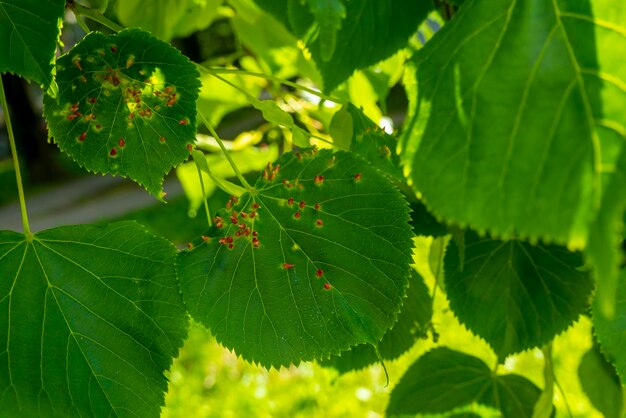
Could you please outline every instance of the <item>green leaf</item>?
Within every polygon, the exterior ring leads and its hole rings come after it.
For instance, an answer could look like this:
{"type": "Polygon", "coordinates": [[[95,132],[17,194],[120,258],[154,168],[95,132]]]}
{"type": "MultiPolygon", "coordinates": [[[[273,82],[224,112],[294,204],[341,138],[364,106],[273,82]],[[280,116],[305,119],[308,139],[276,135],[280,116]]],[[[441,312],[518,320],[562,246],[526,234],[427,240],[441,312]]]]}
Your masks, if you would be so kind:
{"type": "MultiPolygon", "coordinates": [[[[379,351],[383,360],[393,360],[399,357],[412,347],[418,339],[425,338],[432,316],[432,300],[429,292],[422,278],[416,271],[412,269],[412,276],[402,308],[397,321],[393,326],[384,336],[378,345],[379,351]]],[[[343,352],[339,356],[333,355],[327,360],[321,361],[322,365],[335,368],[341,373],[364,368],[379,361],[373,346],[362,344],[343,352]]]]}
{"type": "Polygon", "coordinates": [[[293,128],[294,124],[293,117],[287,112],[281,109],[278,105],[274,100],[252,100],[251,102],[252,106],[261,111],[264,119],[269,122],[273,124],[283,126],[289,128],[293,128]]]}
{"type": "Polygon", "coordinates": [[[622,384],[626,384],[626,354],[623,349],[626,344],[626,269],[622,269],[620,273],[618,285],[616,293],[615,315],[610,319],[603,315],[598,315],[596,312],[600,309],[598,300],[594,300],[593,318],[594,328],[599,342],[601,346],[601,350],[610,362],[614,365],[621,380],[622,384]]]}
{"type": "Polygon", "coordinates": [[[147,233],[144,228],[133,222],[121,222],[102,226],[88,225],[62,227],[39,232],[31,239],[12,231],[2,231],[0,235],[0,332],[0,408],[2,416],[159,416],[168,384],[164,373],[170,366],[186,334],[187,318],[175,275],[175,248],[166,240],[147,233]]]}
{"type": "Polygon", "coordinates": [[[353,125],[353,139],[349,149],[371,163],[389,177],[395,183],[403,182],[404,178],[400,169],[400,165],[399,158],[395,151],[397,143],[393,137],[385,132],[359,109],[350,103],[346,109],[352,117],[353,125]]]}
{"type": "Polygon", "coordinates": [[[395,416],[434,413],[443,413],[474,402],[494,407],[502,412],[502,416],[508,418],[531,417],[534,404],[540,396],[540,390],[528,380],[518,375],[495,375],[483,361],[475,357],[443,347],[432,350],[420,357],[407,371],[392,391],[386,413],[391,417],[395,416]]]}
{"type": "Polygon", "coordinates": [[[341,27],[343,19],[346,17],[346,7],[341,0],[308,0],[309,8],[317,23],[319,28],[319,33],[320,53],[322,61],[327,62],[333,57],[336,48],[337,40],[337,34],[341,27]]]}
{"type": "Polygon", "coordinates": [[[587,306],[593,285],[589,272],[579,270],[583,263],[581,254],[569,252],[560,246],[539,244],[533,245],[519,240],[503,241],[479,237],[476,233],[469,231],[464,236],[465,247],[464,264],[460,264],[458,248],[455,240],[451,241],[445,257],[445,285],[451,308],[462,323],[489,343],[501,360],[510,354],[543,345],[574,322],[587,306]]]}
{"type": "Polygon", "coordinates": [[[54,82],[52,73],[56,49],[56,43],[59,37],[60,29],[59,21],[63,16],[65,9],[65,0],[49,0],[45,1],[35,0],[1,0],[0,5],[0,73],[7,72],[15,73],[46,88],[54,82]]]}
{"type": "Polygon", "coordinates": [[[58,99],[44,98],[44,113],[48,122],[49,132],[61,149],[88,170],[100,173],[109,173],[127,176],[141,184],[152,194],[160,198],[164,174],[189,157],[187,145],[195,141],[196,125],[195,102],[198,96],[199,81],[196,69],[178,50],[140,30],[131,29],[107,36],[95,31],[89,34],[67,54],[59,59],[57,65],[57,80],[60,91],[58,99]]]}
{"type": "Polygon", "coordinates": [[[432,236],[436,238],[443,236],[449,233],[447,226],[439,222],[420,200],[416,202],[411,203],[411,216],[412,220],[411,223],[417,236],[432,236]]]}
{"type": "Polygon", "coordinates": [[[581,386],[587,396],[594,407],[603,414],[604,418],[618,418],[623,417],[623,399],[622,386],[614,368],[601,353],[599,346],[595,345],[591,349],[584,354],[580,362],[578,369],[578,375],[581,386]]]}
{"type": "Polygon", "coordinates": [[[115,3],[115,11],[121,23],[127,27],[137,27],[150,32],[155,36],[165,41],[169,41],[175,37],[183,37],[200,30],[207,28],[219,15],[219,8],[223,0],[178,0],[174,2],[169,0],[152,0],[148,8],[143,0],[124,0],[115,3]]]}
{"type": "MultiPolygon", "coordinates": [[[[324,81],[324,92],[330,92],[350,77],[355,70],[368,67],[390,56],[408,44],[408,40],[433,7],[432,1],[397,0],[352,0],[345,3],[345,17],[341,22],[341,29],[336,32],[336,46],[330,56],[329,29],[313,32],[312,38],[308,40],[307,45],[324,81]]],[[[297,36],[301,37],[309,33],[310,27],[315,20],[307,7],[298,0],[289,0],[286,8],[284,0],[255,0],[257,4],[274,15],[297,36]]],[[[319,9],[318,15],[325,13],[335,16],[332,21],[337,22],[337,8],[331,9],[319,9]]]]}
{"type": "Polygon", "coordinates": [[[405,169],[434,213],[452,223],[487,231],[502,237],[518,236],[536,238],[541,237],[582,249],[587,239],[588,224],[601,200],[600,174],[612,166],[626,138],[626,70],[619,57],[626,55],[626,9],[609,0],[593,1],[593,13],[589,1],[555,1],[476,0],[464,3],[457,14],[416,55],[413,62],[415,74],[408,78],[412,106],[402,142],[405,169]]]}
{"type": "Polygon", "coordinates": [[[257,97],[262,89],[262,85],[254,77],[247,77],[237,74],[223,74],[219,76],[236,86],[235,87],[209,74],[201,74],[201,80],[202,84],[197,102],[197,110],[208,119],[209,123],[213,126],[218,126],[221,120],[228,114],[241,108],[249,106],[249,96],[244,93],[245,92],[252,96],[257,97]]]}
{"type": "Polygon", "coordinates": [[[330,124],[329,131],[330,136],[333,138],[333,144],[340,149],[346,150],[350,149],[353,137],[354,127],[353,119],[351,114],[344,106],[334,114],[330,124]]]}
{"type": "MultiPolygon", "coordinates": [[[[281,78],[288,79],[297,76],[306,76],[315,80],[319,77],[311,60],[304,57],[297,45],[297,39],[287,28],[287,8],[283,0],[275,3],[276,9],[272,12],[267,12],[259,8],[253,0],[229,0],[229,4],[235,9],[235,15],[230,20],[234,31],[242,46],[251,51],[263,70],[281,78]],[[284,17],[276,19],[274,15],[284,12],[284,17]]],[[[245,59],[240,63],[245,64],[245,59]]]]}
{"type": "Polygon", "coordinates": [[[626,196],[623,192],[626,188],[626,149],[623,149],[614,169],[613,174],[608,181],[603,197],[602,204],[596,218],[592,224],[586,254],[590,262],[595,266],[594,275],[597,283],[596,302],[599,309],[595,310],[595,315],[603,315],[611,319],[615,312],[615,298],[623,255],[621,244],[625,232],[623,215],[626,209],[626,196]]]}
{"type": "Polygon", "coordinates": [[[204,234],[209,240],[197,240],[192,251],[183,251],[179,257],[178,270],[184,299],[192,316],[210,328],[217,340],[249,361],[276,367],[305,360],[326,358],[359,343],[376,344],[395,321],[407,287],[412,245],[407,203],[384,177],[362,160],[346,152],[333,153],[329,150],[308,150],[284,155],[274,165],[269,164],[256,184],[253,192],[237,200],[231,208],[220,211],[214,227],[204,234]]]}

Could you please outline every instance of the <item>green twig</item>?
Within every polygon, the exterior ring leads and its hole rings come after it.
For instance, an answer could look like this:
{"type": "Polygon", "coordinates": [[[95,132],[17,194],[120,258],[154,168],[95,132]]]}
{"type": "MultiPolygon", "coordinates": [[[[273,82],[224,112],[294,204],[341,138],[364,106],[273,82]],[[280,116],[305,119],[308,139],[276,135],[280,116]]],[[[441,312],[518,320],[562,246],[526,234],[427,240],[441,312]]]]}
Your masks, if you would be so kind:
{"type": "Polygon", "coordinates": [[[3,110],[13,161],[19,198],[24,234],[30,239],[32,238],[32,234],[30,230],[28,219],[25,199],[17,151],[8,105],[5,94],[2,78],[0,76],[0,104],[3,110]]]}
{"type": "Polygon", "coordinates": [[[316,90],[275,76],[259,73],[238,69],[219,68],[213,67],[208,68],[198,64],[200,70],[212,75],[221,74],[237,74],[266,79],[267,80],[277,82],[293,88],[299,90],[312,94],[324,100],[329,101],[343,105],[347,105],[347,101],[326,95],[316,90]]]}
{"type": "Polygon", "coordinates": [[[107,18],[101,13],[96,10],[91,9],[74,2],[70,2],[69,7],[76,15],[84,16],[101,24],[115,32],[118,32],[124,29],[124,27],[114,22],[107,18]]]}
{"type": "Polygon", "coordinates": [[[211,133],[217,142],[232,168],[241,183],[249,192],[253,191],[253,187],[248,183],[239,170],[237,166],[230,156],[230,154],[224,145],[222,141],[215,130],[209,122],[202,113],[199,113],[200,118],[204,124],[211,133]]]}
{"type": "Polygon", "coordinates": [[[208,205],[206,192],[203,179],[202,172],[199,165],[196,164],[196,166],[199,178],[202,193],[205,212],[207,217],[208,225],[211,228],[212,224],[210,212],[208,205]]]}
{"type": "Polygon", "coordinates": [[[75,15],[77,23],[86,34],[90,33],[91,31],[86,23],[82,17],[83,16],[77,15],[75,15]]]}

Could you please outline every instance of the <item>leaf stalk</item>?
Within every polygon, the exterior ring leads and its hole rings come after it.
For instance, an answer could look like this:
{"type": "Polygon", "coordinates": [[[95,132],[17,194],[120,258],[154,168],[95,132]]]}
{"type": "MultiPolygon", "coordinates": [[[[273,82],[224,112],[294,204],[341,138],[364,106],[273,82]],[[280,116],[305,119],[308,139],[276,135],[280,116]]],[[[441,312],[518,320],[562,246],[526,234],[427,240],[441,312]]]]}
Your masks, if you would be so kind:
{"type": "Polygon", "coordinates": [[[213,127],[205,117],[202,113],[199,113],[200,118],[204,124],[211,133],[217,142],[220,148],[231,166],[237,177],[241,183],[249,192],[253,192],[253,188],[247,181],[243,176],[240,171],[230,154],[224,145],[221,139],[213,127]]]}
{"type": "Polygon", "coordinates": [[[7,102],[2,79],[0,76],[0,105],[2,108],[4,113],[6,126],[11,150],[18,192],[21,214],[24,233],[30,240],[33,236],[30,229],[27,212],[24,192],[19,163],[15,139],[10,116],[8,104],[7,102]]]}
{"type": "Polygon", "coordinates": [[[77,3],[71,2],[69,6],[73,13],[77,15],[84,16],[101,24],[115,32],[119,32],[126,28],[112,21],[96,10],[91,9],[77,3]]]}

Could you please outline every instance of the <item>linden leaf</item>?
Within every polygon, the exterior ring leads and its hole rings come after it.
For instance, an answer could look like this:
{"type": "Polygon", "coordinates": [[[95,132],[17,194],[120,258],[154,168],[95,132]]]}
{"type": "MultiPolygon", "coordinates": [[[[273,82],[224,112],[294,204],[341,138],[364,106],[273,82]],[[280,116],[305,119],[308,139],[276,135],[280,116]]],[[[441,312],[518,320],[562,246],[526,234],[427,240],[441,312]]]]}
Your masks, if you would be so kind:
{"type": "Polygon", "coordinates": [[[176,49],[140,30],[130,29],[109,36],[93,31],[57,62],[57,80],[60,92],[57,99],[44,97],[44,113],[48,122],[50,134],[62,150],[87,169],[95,172],[116,174],[127,176],[141,184],[153,195],[161,197],[163,177],[170,169],[189,157],[187,145],[195,141],[196,125],[196,102],[199,87],[198,74],[193,64],[176,49]]]}
{"type": "Polygon", "coordinates": [[[626,9],[611,0],[589,1],[553,1],[475,0],[463,4],[456,15],[413,58],[413,76],[407,78],[410,107],[402,141],[403,164],[415,187],[435,214],[449,222],[486,231],[501,237],[534,237],[584,248],[589,230],[589,220],[593,219],[602,197],[602,174],[610,170],[626,140],[626,69],[621,58],[626,54],[626,9]]]}
{"type": "Polygon", "coordinates": [[[399,184],[405,181],[400,168],[399,158],[395,151],[397,144],[395,138],[388,134],[383,130],[364,114],[362,110],[349,103],[347,110],[352,117],[353,134],[350,146],[350,150],[368,161],[385,174],[395,183],[399,184]]]}
{"type": "Polygon", "coordinates": [[[582,388],[591,403],[596,409],[602,413],[605,418],[618,418],[623,417],[623,395],[622,386],[619,378],[613,365],[609,363],[600,351],[600,348],[596,343],[592,348],[584,354],[579,364],[578,371],[578,377],[582,388]]]}
{"type": "Polygon", "coordinates": [[[308,150],[284,155],[265,169],[253,192],[231,202],[216,217],[214,226],[195,242],[193,250],[180,252],[178,269],[183,295],[192,316],[210,328],[217,340],[246,359],[269,367],[328,357],[359,343],[376,344],[395,321],[407,286],[412,245],[407,204],[400,193],[376,170],[366,162],[346,152],[308,150]]]}
{"type": "Polygon", "coordinates": [[[332,58],[335,51],[337,40],[337,34],[341,27],[343,19],[346,17],[346,8],[342,0],[308,0],[309,7],[319,27],[320,53],[322,60],[327,62],[332,58]]]}
{"type": "Polygon", "coordinates": [[[146,7],[146,3],[142,0],[125,0],[114,3],[115,11],[121,23],[127,27],[139,27],[151,33],[155,36],[165,41],[169,41],[175,37],[186,37],[197,31],[204,30],[220,15],[219,8],[223,0],[179,0],[175,2],[167,0],[151,0],[150,7],[146,7]]]}
{"type": "Polygon", "coordinates": [[[532,418],[533,406],[537,401],[541,392],[533,383],[521,376],[512,374],[500,375],[494,374],[483,361],[470,355],[455,351],[445,347],[441,347],[432,350],[422,356],[410,367],[391,393],[386,415],[390,417],[431,413],[443,413],[465,405],[477,403],[499,409],[505,418],[532,418]]]}
{"type": "Polygon", "coordinates": [[[167,387],[166,371],[176,355],[186,333],[187,319],[177,282],[174,265],[176,250],[168,241],[147,233],[144,228],[133,222],[122,222],[102,226],[86,225],[62,227],[39,232],[30,240],[21,234],[10,231],[0,231],[0,387],[0,416],[127,416],[158,417],[167,387]]]}
{"type": "Polygon", "coordinates": [[[614,364],[623,385],[626,384],[626,355],[624,348],[626,345],[626,269],[622,268],[619,275],[615,298],[615,312],[612,318],[607,318],[605,315],[597,314],[600,309],[600,301],[594,299],[593,312],[593,322],[595,331],[602,351],[610,362],[614,364]]]}
{"type": "Polygon", "coordinates": [[[587,307],[593,284],[589,272],[580,271],[583,261],[579,253],[568,252],[565,248],[553,245],[534,245],[518,240],[503,241],[479,237],[476,233],[469,231],[464,234],[464,262],[460,261],[458,246],[455,239],[451,241],[444,260],[445,272],[444,281],[451,308],[462,323],[489,343],[501,360],[510,354],[547,343],[556,335],[567,328],[587,307]]]}
{"type": "MultiPolygon", "coordinates": [[[[432,317],[432,300],[429,292],[422,278],[416,271],[412,269],[412,277],[397,321],[378,344],[379,351],[383,360],[391,360],[396,359],[412,347],[418,339],[425,337],[432,317]]],[[[379,361],[375,351],[371,345],[362,344],[342,353],[338,356],[331,356],[329,360],[322,361],[321,365],[333,367],[342,373],[363,368],[379,361]]]]}
{"type": "Polygon", "coordinates": [[[433,8],[433,2],[422,0],[353,0],[346,2],[335,0],[310,0],[307,5],[298,0],[254,0],[258,5],[275,16],[295,35],[308,40],[307,45],[324,81],[324,92],[330,92],[350,77],[355,70],[368,67],[391,56],[400,49],[407,45],[411,36],[433,8]],[[313,34],[307,38],[309,33],[313,34]]]}
{"type": "Polygon", "coordinates": [[[60,29],[59,22],[64,13],[65,0],[1,0],[0,5],[0,73],[9,71],[40,84],[47,88],[53,83],[52,73],[57,41],[60,29]]]}

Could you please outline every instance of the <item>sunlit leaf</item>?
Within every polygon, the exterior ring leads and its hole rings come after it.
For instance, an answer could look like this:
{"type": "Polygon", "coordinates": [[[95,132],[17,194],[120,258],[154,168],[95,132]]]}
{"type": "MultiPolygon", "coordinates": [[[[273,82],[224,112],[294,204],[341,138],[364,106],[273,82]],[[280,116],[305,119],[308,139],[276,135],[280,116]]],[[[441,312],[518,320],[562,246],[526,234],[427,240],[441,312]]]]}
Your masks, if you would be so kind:
{"type": "Polygon", "coordinates": [[[489,343],[502,361],[507,355],[545,344],[575,321],[588,305],[593,283],[588,271],[580,271],[583,263],[581,254],[569,252],[560,246],[534,245],[519,240],[503,241],[479,237],[475,232],[466,232],[464,238],[464,262],[460,261],[458,246],[455,240],[451,241],[445,256],[445,285],[451,308],[462,323],[489,343]]]}
{"type": "Polygon", "coordinates": [[[615,313],[616,293],[621,265],[623,261],[623,250],[621,246],[625,231],[623,214],[626,210],[626,193],[622,192],[626,189],[626,147],[621,153],[606,187],[601,206],[596,218],[592,225],[586,255],[594,266],[594,274],[597,284],[595,315],[602,315],[611,319],[615,313]]]}
{"type": "Polygon", "coordinates": [[[164,375],[176,355],[186,333],[186,312],[179,292],[174,266],[176,251],[171,243],[148,233],[135,222],[123,222],[101,226],[87,225],[63,227],[39,232],[30,240],[21,234],[8,231],[0,232],[0,393],[0,415],[9,417],[62,416],[135,416],[158,417],[167,387],[167,380],[164,375]]]}
{"type": "Polygon", "coordinates": [[[195,103],[198,96],[199,81],[196,69],[178,50],[142,31],[132,29],[122,31],[116,35],[104,35],[95,31],[89,34],[67,54],[59,58],[57,65],[57,80],[60,91],[58,99],[45,97],[45,112],[50,134],[62,149],[81,165],[90,171],[128,176],[142,185],[153,195],[160,197],[164,174],[189,157],[187,145],[195,141],[195,103]]]}
{"type": "Polygon", "coordinates": [[[52,73],[56,48],[56,43],[60,32],[59,21],[64,13],[65,0],[3,0],[0,4],[0,73],[11,72],[42,85],[46,88],[50,86],[53,81],[52,73]]]}
{"type": "Polygon", "coordinates": [[[533,410],[533,406],[539,397],[541,392],[534,384],[522,376],[510,374],[500,375],[494,374],[483,361],[475,357],[443,347],[432,350],[422,356],[410,367],[392,392],[386,413],[389,417],[431,413],[443,413],[474,402],[493,407],[501,411],[503,418],[531,418],[533,410]]]}
{"type": "Polygon", "coordinates": [[[146,7],[146,3],[141,0],[125,0],[115,2],[115,11],[121,23],[127,27],[136,27],[150,32],[155,36],[165,41],[169,41],[175,37],[183,37],[200,30],[207,28],[219,15],[219,7],[223,0],[150,0],[150,7],[146,7]]]}
{"type": "Polygon", "coordinates": [[[626,70],[620,57],[626,55],[626,9],[613,1],[547,1],[478,0],[464,3],[458,13],[414,56],[414,82],[409,89],[411,109],[402,144],[405,168],[433,212],[449,222],[488,231],[498,236],[541,237],[582,248],[587,240],[588,224],[601,200],[601,174],[612,167],[626,138],[626,70]]]}
{"type": "MultiPolygon", "coordinates": [[[[392,55],[407,44],[410,37],[432,9],[433,3],[429,1],[399,0],[352,0],[345,3],[345,17],[341,21],[341,27],[336,34],[336,44],[330,56],[329,31],[313,31],[313,38],[308,40],[308,47],[322,75],[326,92],[332,91],[356,70],[368,67],[392,55]]],[[[284,0],[254,0],[263,8],[274,15],[297,36],[306,38],[311,25],[316,21],[308,4],[302,4],[300,0],[288,0],[286,5],[284,0]]],[[[333,24],[336,29],[337,18],[333,18],[333,24]]],[[[341,16],[336,12],[332,12],[333,17],[341,16]]],[[[327,18],[322,20],[330,22],[327,18]]]]}
{"type": "Polygon", "coordinates": [[[194,250],[181,252],[178,269],[183,295],[192,316],[210,328],[217,340],[246,359],[269,367],[328,357],[359,343],[376,344],[396,320],[407,285],[412,246],[407,203],[384,177],[362,160],[344,152],[308,150],[284,155],[273,165],[268,165],[252,192],[228,204],[229,208],[219,212],[213,228],[194,244],[194,250]]]}

